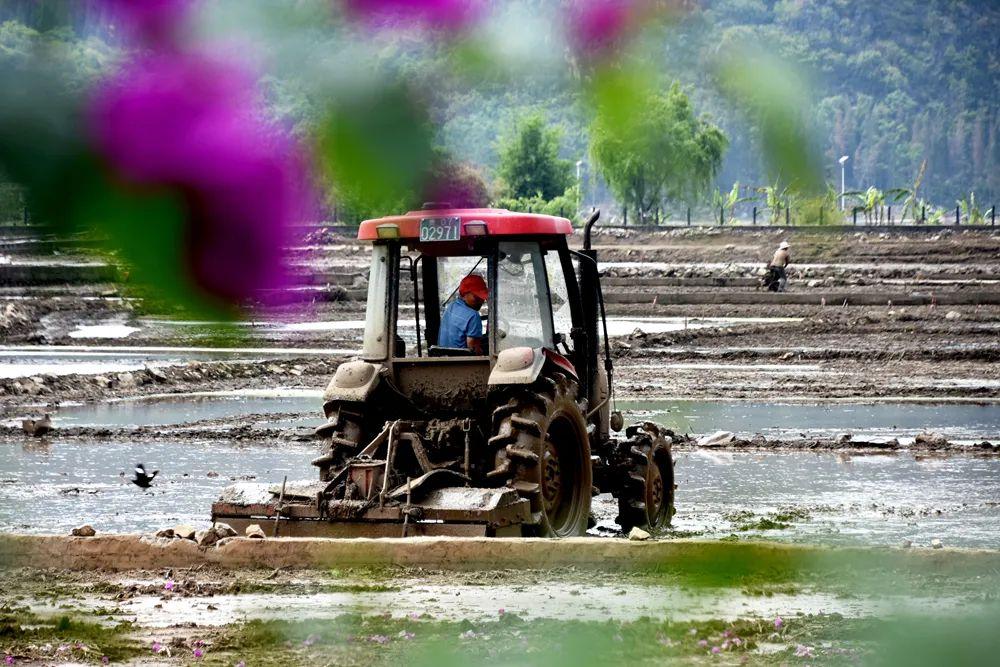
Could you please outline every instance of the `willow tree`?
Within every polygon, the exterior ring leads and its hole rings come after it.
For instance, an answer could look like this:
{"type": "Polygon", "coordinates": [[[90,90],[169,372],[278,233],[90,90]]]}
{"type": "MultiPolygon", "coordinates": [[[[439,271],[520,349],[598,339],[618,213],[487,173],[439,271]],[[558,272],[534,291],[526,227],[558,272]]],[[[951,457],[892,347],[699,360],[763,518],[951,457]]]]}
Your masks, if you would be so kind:
{"type": "Polygon", "coordinates": [[[646,99],[634,100],[626,116],[597,113],[590,127],[590,150],[595,163],[613,192],[627,209],[635,211],[640,219],[644,219],[655,209],[671,201],[696,201],[709,190],[719,169],[728,140],[720,129],[706,120],[695,116],[687,96],[676,82],[664,93],[650,93],[646,99]]]}

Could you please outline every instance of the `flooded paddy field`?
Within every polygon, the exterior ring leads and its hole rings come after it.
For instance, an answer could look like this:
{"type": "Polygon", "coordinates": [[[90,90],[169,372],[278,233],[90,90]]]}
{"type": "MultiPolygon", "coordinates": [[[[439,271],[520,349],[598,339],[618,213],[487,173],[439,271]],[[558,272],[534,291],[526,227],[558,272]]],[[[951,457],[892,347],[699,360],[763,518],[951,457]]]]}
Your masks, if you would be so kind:
{"type": "MultiPolygon", "coordinates": [[[[774,304],[721,304],[608,303],[617,403],[628,421],[651,419],[675,431],[676,514],[670,531],[646,545],[625,541],[616,524],[617,502],[607,493],[593,498],[593,543],[626,547],[690,546],[694,554],[649,571],[622,565],[595,571],[563,565],[447,572],[434,568],[219,569],[210,565],[116,572],[84,572],[0,566],[0,629],[16,622],[32,628],[32,640],[0,643],[0,652],[21,664],[110,663],[153,664],[401,664],[515,663],[523,655],[551,656],[550,664],[583,664],[605,655],[640,663],[906,662],[913,651],[947,661],[966,649],[996,656],[997,562],[975,563],[1000,551],[1000,455],[1000,420],[1000,307],[988,303],[944,306],[774,304]],[[696,438],[717,431],[733,431],[735,442],[706,448],[696,438]],[[872,563],[837,550],[874,547],[872,563]],[[932,447],[915,439],[931,433],[947,444],[932,447]]],[[[222,324],[157,311],[104,274],[82,272],[85,254],[29,262],[31,271],[64,270],[67,281],[21,279],[0,286],[0,539],[63,534],[86,522],[103,535],[149,534],[181,523],[207,528],[210,504],[234,481],[314,480],[323,389],[339,363],[356,353],[362,328],[367,251],[351,240],[325,231],[297,250],[305,300],[260,314],[252,321],[222,324]],[[20,420],[50,413],[56,430],[41,439],[23,434],[20,420]],[[146,492],[128,481],[139,461],[161,473],[146,492]]],[[[755,292],[761,266],[782,238],[793,242],[790,290],[804,292],[956,294],[995,289],[1000,276],[998,236],[976,229],[924,235],[707,230],[597,232],[608,294],[755,292]]]]}
{"type": "MultiPolygon", "coordinates": [[[[707,537],[765,538],[809,543],[899,545],[906,540],[927,546],[935,538],[951,546],[1000,548],[1000,457],[905,449],[881,456],[865,451],[732,451],[684,446],[675,450],[677,491],[673,538],[707,537]]],[[[310,480],[317,474],[308,462],[320,452],[321,444],[309,438],[310,427],[320,423],[321,418],[288,410],[309,397],[273,399],[215,397],[186,411],[163,409],[164,421],[196,415],[205,419],[193,434],[172,435],[169,427],[151,437],[142,428],[130,439],[124,430],[112,430],[101,437],[4,438],[0,443],[0,531],[63,534],[85,522],[103,533],[153,532],[179,523],[207,527],[209,509],[224,487],[236,480],[280,483],[282,479],[310,480]],[[275,412],[260,411],[243,426],[239,439],[229,437],[208,416],[261,404],[266,399],[275,412]],[[144,492],[128,482],[136,461],[161,471],[153,488],[144,492]]],[[[617,505],[610,495],[594,498],[595,535],[617,536],[617,505]]],[[[960,432],[977,441],[994,428],[995,409],[962,424],[960,432]]],[[[687,419],[722,425],[714,406],[702,416],[688,406],[679,408],[687,419]]],[[[113,427],[125,413],[97,413],[79,419],[113,427]]],[[[910,406],[888,406],[891,420],[905,414],[910,406]]],[[[925,416],[940,412],[940,407],[926,407],[925,416]]],[[[740,406],[722,406],[722,410],[740,411],[740,406]]]]}

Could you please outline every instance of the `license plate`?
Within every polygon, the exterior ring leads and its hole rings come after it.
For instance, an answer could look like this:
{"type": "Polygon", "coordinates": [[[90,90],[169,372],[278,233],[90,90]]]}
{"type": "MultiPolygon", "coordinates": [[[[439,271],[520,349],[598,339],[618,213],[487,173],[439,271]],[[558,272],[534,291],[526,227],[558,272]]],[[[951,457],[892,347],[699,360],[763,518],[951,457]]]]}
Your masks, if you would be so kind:
{"type": "Polygon", "coordinates": [[[420,221],[420,242],[447,241],[457,241],[460,237],[460,217],[446,217],[444,218],[425,218],[420,221]]]}

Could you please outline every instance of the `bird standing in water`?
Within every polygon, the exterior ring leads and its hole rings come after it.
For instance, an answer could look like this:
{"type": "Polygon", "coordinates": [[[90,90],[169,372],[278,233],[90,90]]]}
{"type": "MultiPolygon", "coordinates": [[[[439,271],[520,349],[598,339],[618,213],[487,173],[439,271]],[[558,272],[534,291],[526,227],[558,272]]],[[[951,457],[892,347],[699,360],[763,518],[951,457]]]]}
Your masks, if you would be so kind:
{"type": "Polygon", "coordinates": [[[151,473],[147,473],[143,464],[138,462],[134,471],[135,474],[132,483],[144,489],[146,489],[150,487],[153,480],[155,478],[159,471],[155,470],[151,473]]]}

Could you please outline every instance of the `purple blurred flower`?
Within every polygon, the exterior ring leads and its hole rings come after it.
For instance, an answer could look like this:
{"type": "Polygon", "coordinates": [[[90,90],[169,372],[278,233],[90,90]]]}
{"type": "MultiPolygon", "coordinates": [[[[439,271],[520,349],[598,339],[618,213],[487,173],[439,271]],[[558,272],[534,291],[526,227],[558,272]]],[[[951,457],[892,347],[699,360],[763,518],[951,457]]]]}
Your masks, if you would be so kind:
{"type": "Polygon", "coordinates": [[[4,661],[6,665],[11,665],[15,664],[15,660],[13,656],[8,654],[5,657],[4,661]]]}
{"type": "Polygon", "coordinates": [[[193,654],[194,658],[199,659],[203,657],[204,653],[202,649],[201,648],[197,648],[193,650],[193,654]]]}
{"type": "Polygon", "coordinates": [[[194,0],[99,0],[100,4],[107,6],[118,18],[129,38],[150,46],[164,46],[173,42],[178,28],[185,18],[194,0]]]}
{"type": "Polygon", "coordinates": [[[711,653],[714,654],[719,654],[720,652],[720,647],[718,646],[713,646],[711,649],[711,653]]]}
{"type": "Polygon", "coordinates": [[[156,641],[154,641],[151,648],[153,653],[159,653],[163,651],[163,645],[156,641]]]}
{"type": "Polygon", "coordinates": [[[372,28],[388,28],[397,29],[415,26],[452,32],[467,28],[479,18],[484,8],[482,0],[344,0],[343,4],[350,15],[372,28]]]}
{"type": "Polygon", "coordinates": [[[571,44],[577,53],[589,57],[602,56],[619,44],[632,25],[635,8],[635,0],[577,0],[569,5],[568,12],[569,37],[571,44]]]}
{"type": "Polygon", "coordinates": [[[774,626],[777,630],[782,628],[784,623],[782,618],[779,616],[777,616],[774,621],[774,626]]]}
{"type": "Polygon", "coordinates": [[[795,655],[796,657],[811,658],[815,657],[813,653],[814,648],[800,644],[796,645],[795,655]]]}
{"type": "Polygon", "coordinates": [[[241,660],[237,663],[236,663],[235,667],[246,667],[246,665],[245,661],[241,660]]]}
{"type": "Polygon", "coordinates": [[[164,585],[164,589],[168,591],[172,591],[173,590],[175,585],[173,580],[167,580],[164,585]]]}
{"type": "Polygon", "coordinates": [[[110,660],[108,656],[104,655],[101,659],[102,664],[109,664],[110,662],[110,660]]]}
{"type": "Polygon", "coordinates": [[[409,614],[409,618],[413,620],[417,620],[420,618],[420,614],[416,612],[412,612],[409,614]]]}
{"type": "Polygon", "coordinates": [[[704,648],[708,646],[708,641],[704,639],[698,641],[698,646],[704,648]]]}
{"type": "Polygon", "coordinates": [[[502,617],[505,613],[505,609],[504,608],[500,608],[498,611],[498,615],[502,617]]]}
{"type": "Polygon", "coordinates": [[[185,269],[195,284],[207,295],[231,304],[241,303],[265,290],[285,287],[283,250],[290,238],[290,224],[306,210],[308,182],[304,159],[287,136],[269,124],[259,112],[255,84],[249,73],[232,63],[195,55],[152,53],[127,64],[98,90],[90,110],[91,129],[99,152],[125,184],[158,192],[166,189],[178,193],[186,206],[185,269]]]}

